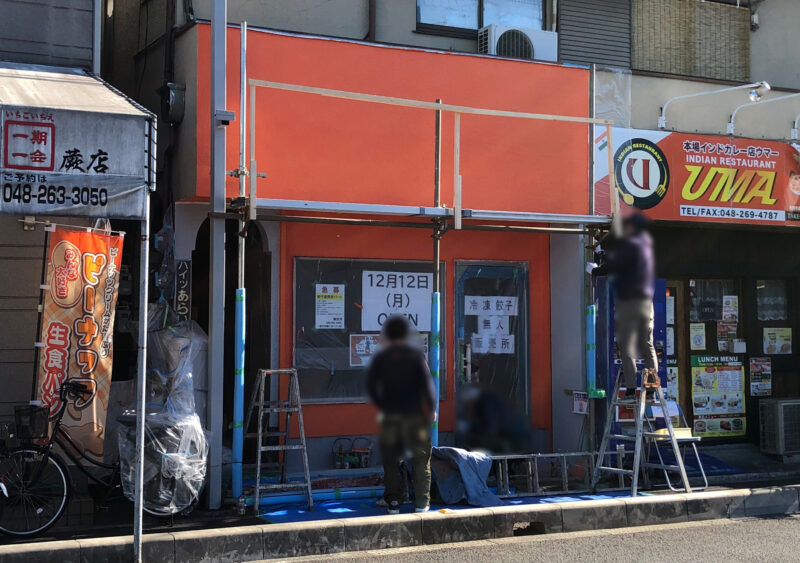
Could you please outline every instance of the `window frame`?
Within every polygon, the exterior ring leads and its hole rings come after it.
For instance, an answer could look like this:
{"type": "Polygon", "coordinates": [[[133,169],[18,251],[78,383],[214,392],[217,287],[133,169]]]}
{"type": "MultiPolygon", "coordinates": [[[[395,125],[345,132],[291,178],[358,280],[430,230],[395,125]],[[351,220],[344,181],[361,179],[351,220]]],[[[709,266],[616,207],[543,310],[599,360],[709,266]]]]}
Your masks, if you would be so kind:
{"type": "MultiPolygon", "coordinates": [[[[415,17],[416,21],[415,33],[460,39],[477,40],[479,30],[485,27],[484,16],[485,11],[484,0],[478,0],[477,4],[478,16],[477,20],[478,24],[477,29],[466,28],[421,22],[419,18],[418,1],[414,3],[417,8],[415,17]]],[[[545,23],[547,12],[547,4],[548,0],[542,0],[541,19],[541,29],[545,29],[545,23]]]]}
{"type": "MultiPolygon", "coordinates": [[[[297,367],[297,290],[298,286],[297,271],[298,261],[336,262],[353,262],[362,263],[366,266],[378,268],[385,263],[414,265],[433,268],[430,260],[405,259],[335,257],[293,256],[292,292],[292,334],[290,342],[291,350],[292,366],[300,371],[297,367]]],[[[447,386],[448,366],[446,362],[448,330],[445,322],[447,306],[447,264],[446,260],[440,260],[440,304],[443,320],[440,332],[440,365],[439,370],[440,384],[439,403],[447,400],[447,386]]],[[[303,403],[319,405],[354,404],[365,404],[371,402],[364,389],[363,396],[333,397],[321,397],[303,396],[303,403]]],[[[364,332],[359,329],[358,333],[364,332]]]]}

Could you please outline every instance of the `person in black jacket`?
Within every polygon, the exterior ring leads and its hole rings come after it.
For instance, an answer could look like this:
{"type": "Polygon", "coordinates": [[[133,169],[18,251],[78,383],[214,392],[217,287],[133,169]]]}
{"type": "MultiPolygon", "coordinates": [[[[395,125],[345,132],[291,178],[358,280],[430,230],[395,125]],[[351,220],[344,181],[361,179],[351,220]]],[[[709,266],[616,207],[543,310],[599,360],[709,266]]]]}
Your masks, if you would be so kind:
{"type": "Polygon", "coordinates": [[[655,276],[653,242],[648,230],[649,222],[644,215],[636,214],[627,218],[624,223],[624,238],[614,242],[601,266],[590,262],[586,269],[593,275],[610,275],[614,278],[616,338],[620,353],[624,383],[627,397],[634,397],[637,384],[636,358],[644,359],[645,369],[642,379],[642,385],[647,388],[660,385],[657,370],[657,358],[653,342],[654,317],[653,302],[655,276]]]}
{"type": "Polygon", "coordinates": [[[403,498],[403,487],[398,470],[398,464],[406,450],[410,451],[412,468],[416,513],[429,511],[431,476],[430,468],[431,446],[430,423],[436,419],[436,401],[433,383],[428,366],[422,351],[408,343],[410,329],[406,319],[396,316],[388,319],[383,327],[383,334],[388,345],[372,359],[367,375],[367,389],[369,396],[381,412],[381,427],[380,442],[384,468],[385,500],[390,514],[398,514],[403,498]]]}

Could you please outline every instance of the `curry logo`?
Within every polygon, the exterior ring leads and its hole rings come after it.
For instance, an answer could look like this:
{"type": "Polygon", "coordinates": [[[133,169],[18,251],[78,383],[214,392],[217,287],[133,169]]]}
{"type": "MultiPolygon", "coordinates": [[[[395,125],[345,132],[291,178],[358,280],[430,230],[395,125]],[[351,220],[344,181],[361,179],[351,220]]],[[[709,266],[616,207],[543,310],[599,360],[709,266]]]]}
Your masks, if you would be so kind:
{"type": "Polygon", "coordinates": [[[654,143],[644,138],[634,138],[620,146],[614,157],[614,172],[617,188],[626,204],[641,209],[649,209],[657,205],[665,197],[669,183],[669,171],[666,158],[662,150],[654,143]]]}

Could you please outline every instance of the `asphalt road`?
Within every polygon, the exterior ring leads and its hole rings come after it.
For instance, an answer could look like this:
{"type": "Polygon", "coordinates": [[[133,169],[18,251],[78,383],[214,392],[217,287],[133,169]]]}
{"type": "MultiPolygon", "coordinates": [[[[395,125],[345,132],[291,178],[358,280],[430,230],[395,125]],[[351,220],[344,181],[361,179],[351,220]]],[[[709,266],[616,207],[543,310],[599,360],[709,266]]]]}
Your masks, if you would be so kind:
{"type": "Polygon", "coordinates": [[[735,562],[777,562],[800,561],[800,516],[762,519],[721,520],[682,524],[508,538],[500,540],[481,541],[298,558],[290,561],[378,561],[392,563],[425,561],[426,563],[447,562],[469,563],[476,562],[589,562],[598,561],[658,563],[735,562]]]}

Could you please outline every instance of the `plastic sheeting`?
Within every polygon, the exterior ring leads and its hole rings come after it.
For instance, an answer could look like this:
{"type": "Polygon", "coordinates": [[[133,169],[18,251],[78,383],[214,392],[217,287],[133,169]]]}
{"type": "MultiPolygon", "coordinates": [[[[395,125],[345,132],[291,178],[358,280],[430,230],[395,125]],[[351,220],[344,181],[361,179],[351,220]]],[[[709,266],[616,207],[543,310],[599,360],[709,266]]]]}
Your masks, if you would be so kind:
{"type": "Polygon", "coordinates": [[[631,86],[632,74],[630,70],[607,67],[603,68],[598,67],[596,72],[595,89],[595,117],[602,119],[609,119],[613,121],[615,127],[623,127],[627,128],[631,126],[631,86]]]}
{"type": "MultiPolygon", "coordinates": [[[[148,332],[148,365],[146,399],[147,408],[146,417],[143,507],[150,514],[165,516],[188,511],[198,499],[205,483],[208,445],[201,421],[195,411],[193,376],[196,371],[205,372],[204,357],[192,352],[195,347],[205,345],[207,338],[197,324],[192,321],[187,321],[175,325],[148,332]]],[[[121,416],[118,430],[121,482],[126,496],[133,501],[136,462],[135,411],[129,410],[121,416]]],[[[164,318],[162,308],[161,315],[155,314],[150,318],[164,318]]]]}

